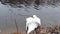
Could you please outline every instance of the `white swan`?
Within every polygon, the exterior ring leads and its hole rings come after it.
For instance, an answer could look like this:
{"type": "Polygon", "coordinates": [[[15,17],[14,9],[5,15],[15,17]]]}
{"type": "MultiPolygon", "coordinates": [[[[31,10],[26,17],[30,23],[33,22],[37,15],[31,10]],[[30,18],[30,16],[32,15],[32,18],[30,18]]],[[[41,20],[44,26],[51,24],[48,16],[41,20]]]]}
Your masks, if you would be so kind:
{"type": "Polygon", "coordinates": [[[39,18],[35,15],[32,16],[34,17],[30,17],[26,18],[26,26],[27,34],[28,34],[32,31],[36,29],[34,28],[38,28],[36,27],[41,26],[41,22],[39,18]],[[27,28],[28,28],[28,29],[27,30],[27,28]]]}

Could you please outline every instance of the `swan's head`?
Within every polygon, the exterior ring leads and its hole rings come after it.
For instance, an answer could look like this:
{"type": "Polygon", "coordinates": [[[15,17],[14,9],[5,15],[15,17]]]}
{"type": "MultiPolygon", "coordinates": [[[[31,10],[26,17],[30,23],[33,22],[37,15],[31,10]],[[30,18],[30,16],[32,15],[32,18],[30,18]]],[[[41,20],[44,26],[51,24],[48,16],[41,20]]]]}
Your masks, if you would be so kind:
{"type": "Polygon", "coordinates": [[[33,15],[33,18],[38,17],[35,15],[33,15]]]}

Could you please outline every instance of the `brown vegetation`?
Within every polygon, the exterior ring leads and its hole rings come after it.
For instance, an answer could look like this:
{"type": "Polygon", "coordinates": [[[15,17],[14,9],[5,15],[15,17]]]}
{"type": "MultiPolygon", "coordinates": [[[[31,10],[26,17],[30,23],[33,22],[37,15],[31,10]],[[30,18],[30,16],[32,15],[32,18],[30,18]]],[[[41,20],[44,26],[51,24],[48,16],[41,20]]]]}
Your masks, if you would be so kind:
{"type": "Polygon", "coordinates": [[[11,34],[22,34],[19,32],[14,32],[11,34]]]}
{"type": "Polygon", "coordinates": [[[60,34],[60,26],[55,26],[49,27],[51,26],[47,27],[42,27],[37,29],[32,32],[33,34],[60,34]],[[40,28],[40,32],[39,30],[40,28]],[[37,32],[38,33],[36,33],[36,32],[37,32]]]}

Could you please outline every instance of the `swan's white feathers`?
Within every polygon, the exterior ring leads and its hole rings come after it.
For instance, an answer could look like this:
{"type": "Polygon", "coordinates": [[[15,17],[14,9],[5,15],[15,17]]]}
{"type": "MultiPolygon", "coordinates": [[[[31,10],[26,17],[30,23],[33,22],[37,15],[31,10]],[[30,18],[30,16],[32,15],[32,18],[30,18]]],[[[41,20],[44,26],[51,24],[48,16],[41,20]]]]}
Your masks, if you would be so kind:
{"type": "Polygon", "coordinates": [[[31,31],[36,30],[34,29],[41,25],[41,22],[39,18],[35,15],[32,16],[34,17],[30,17],[26,18],[26,26],[27,34],[29,34],[31,31]],[[27,29],[28,26],[28,31],[27,29]]]}

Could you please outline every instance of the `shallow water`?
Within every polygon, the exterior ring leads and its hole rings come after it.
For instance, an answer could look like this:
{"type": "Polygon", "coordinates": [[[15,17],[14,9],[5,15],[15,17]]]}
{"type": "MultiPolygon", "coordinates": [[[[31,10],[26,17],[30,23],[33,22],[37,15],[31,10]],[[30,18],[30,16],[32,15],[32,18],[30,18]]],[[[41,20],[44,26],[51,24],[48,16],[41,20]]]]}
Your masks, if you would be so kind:
{"type": "Polygon", "coordinates": [[[26,18],[35,14],[36,15],[41,19],[42,25],[43,26],[49,26],[51,23],[52,25],[55,24],[53,25],[60,24],[60,6],[54,8],[50,6],[46,7],[48,6],[40,6],[39,10],[34,9],[32,6],[29,8],[28,8],[24,6],[21,8],[14,8],[8,5],[4,5],[0,3],[0,30],[2,31],[1,34],[7,34],[11,33],[15,31],[16,31],[15,22],[14,20],[16,19],[17,25],[18,23],[19,31],[25,32],[25,28],[26,24],[25,26],[25,20],[26,18]],[[7,33],[7,32],[8,32],[9,33],[7,33]]]}

